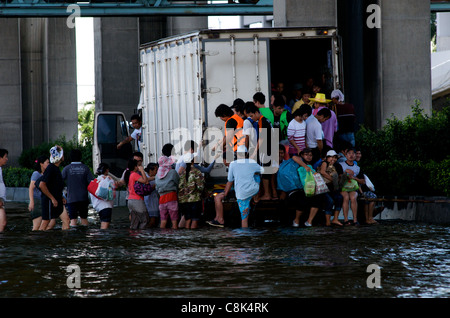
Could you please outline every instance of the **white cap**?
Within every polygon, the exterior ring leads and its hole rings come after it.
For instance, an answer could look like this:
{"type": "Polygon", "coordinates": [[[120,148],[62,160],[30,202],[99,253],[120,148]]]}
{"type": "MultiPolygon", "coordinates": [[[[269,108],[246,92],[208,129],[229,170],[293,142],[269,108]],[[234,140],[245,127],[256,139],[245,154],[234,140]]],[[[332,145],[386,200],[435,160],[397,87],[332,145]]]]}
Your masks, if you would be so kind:
{"type": "Polygon", "coordinates": [[[333,150],[329,150],[331,151],[328,151],[326,155],[327,157],[330,156],[337,156],[338,154],[333,150]]]}

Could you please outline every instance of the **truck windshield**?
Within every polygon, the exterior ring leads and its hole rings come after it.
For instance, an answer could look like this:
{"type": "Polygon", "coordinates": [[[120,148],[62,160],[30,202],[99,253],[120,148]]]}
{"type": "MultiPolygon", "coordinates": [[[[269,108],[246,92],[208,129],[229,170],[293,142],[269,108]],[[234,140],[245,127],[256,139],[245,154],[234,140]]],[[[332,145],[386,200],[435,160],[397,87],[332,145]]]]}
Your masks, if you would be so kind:
{"type": "Polygon", "coordinates": [[[120,177],[127,166],[128,160],[131,156],[133,151],[131,143],[126,143],[119,149],[117,149],[117,144],[125,139],[128,135],[127,124],[124,117],[120,114],[100,114],[97,119],[97,143],[101,157],[100,156],[101,162],[107,163],[110,167],[110,173],[118,177],[120,177]]]}

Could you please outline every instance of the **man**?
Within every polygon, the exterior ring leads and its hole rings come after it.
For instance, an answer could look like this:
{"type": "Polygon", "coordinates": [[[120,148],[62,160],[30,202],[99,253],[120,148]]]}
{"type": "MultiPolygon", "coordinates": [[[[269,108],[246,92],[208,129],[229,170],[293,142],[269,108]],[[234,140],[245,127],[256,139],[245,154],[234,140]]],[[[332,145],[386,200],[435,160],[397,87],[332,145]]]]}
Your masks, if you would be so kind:
{"type": "Polygon", "coordinates": [[[327,120],[331,117],[331,111],[327,108],[323,108],[318,111],[316,115],[311,116],[310,115],[306,121],[306,146],[312,150],[313,155],[312,162],[315,163],[321,158],[322,149],[325,147],[323,142],[324,136],[322,127],[321,123],[325,122],[327,120]]]}
{"type": "Polygon", "coordinates": [[[224,152],[223,155],[224,163],[228,166],[231,161],[236,158],[236,154],[238,146],[244,145],[245,139],[242,132],[243,128],[243,119],[239,115],[235,114],[231,108],[225,104],[221,104],[216,108],[215,112],[215,116],[219,118],[225,122],[225,131],[223,141],[224,152]]]}
{"type": "Polygon", "coordinates": [[[235,192],[237,201],[241,215],[241,226],[244,228],[248,227],[248,218],[250,210],[250,205],[251,199],[259,192],[259,179],[256,175],[262,174],[264,170],[256,161],[248,158],[248,153],[244,145],[238,146],[237,155],[238,159],[230,164],[228,172],[228,177],[223,196],[226,197],[234,183],[235,192]]]}
{"type": "Polygon", "coordinates": [[[138,151],[140,151],[142,139],[141,137],[142,131],[141,133],[142,124],[142,120],[140,116],[136,114],[133,114],[131,118],[131,122],[134,129],[133,133],[117,145],[117,149],[119,149],[125,144],[130,142],[134,140],[138,141],[138,151]]]}
{"type": "Polygon", "coordinates": [[[2,171],[2,167],[5,166],[8,161],[8,151],[5,149],[0,149],[0,233],[3,232],[6,226],[7,222],[5,207],[6,197],[6,187],[3,180],[2,171]]]}
{"type": "Polygon", "coordinates": [[[340,142],[349,142],[355,148],[355,134],[354,136],[356,118],[354,106],[351,104],[344,102],[344,97],[343,93],[339,90],[334,90],[331,94],[331,100],[335,106],[337,118],[338,126],[339,128],[337,132],[337,140],[340,142]]]}
{"type": "Polygon", "coordinates": [[[88,226],[88,222],[87,217],[88,213],[89,199],[87,188],[90,182],[94,178],[89,168],[81,162],[82,154],[79,149],[73,149],[70,154],[72,162],[62,170],[62,177],[67,183],[67,201],[66,205],[69,215],[71,226],[76,226],[77,224],[78,217],[80,217],[81,225],[88,226]]]}
{"type": "MultiPolygon", "coordinates": [[[[274,129],[279,129],[279,141],[286,141],[287,139],[287,130],[289,123],[293,118],[292,114],[285,109],[285,102],[283,97],[279,94],[275,94],[273,100],[273,109],[265,108],[260,108],[259,111],[264,117],[268,119],[274,129]]],[[[288,142],[286,142],[287,146],[288,142]]]]}
{"type": "MultiPolygon", "coordinates": [[[[335,112],[331,110],[331,115],[330,119],[322,123],[322,127],[324,135],[324,146],[326,145],[332,149],[334,148],[333,145],[334,136],[338,129],[338,123],[337,118],[335,112]]],[[[315,115],[320,109],[324,108],[328,108],[328,103],[332,101],[325,98],[325,94],[319,93],[314,98],[309,99],[314,102],[314,108],[312,114],[315,115]]]]}
{"type": "Polygon", "coordinates": [[[48,230],[52,228],[55,222],[50,223],[51,220],[55,220],[59,217],[62,222],[62,229],[64,230],[69,229],[69,217],[64,207],[66,201],[63,197],[64,182],[59,167],[64,160],[64,156],[63,149],[57,145],[50,149],[50,163],[44,172],[42,179],[39,185],[39,187],[44,196],[42,196],[42,221],[39,230],[48,230]]]}
{"type": "Polygon", "coordinates": [[[294,113],[301,105],[306,104],[312,107],[314,102],[310,101],[311,96],[311,92],[307,89],[304,89],[303,92],[301,99],[294,104],[292,108],[292,113],[294,113]]]}
{"type": "MultiPolygon", "coordinates": [[[[258,122],[258,134],[257,143],[253,153],[250,154],[250,158],[255,159],[263,167],[269,167],[273,164],[271,156],[271,152],[272,126],[268,120],[260,113],[260,109],[255,105],[250,105],[246,106],[245,112],[252,120],[254,122],[258,122]]],[[[278,198],[275,183],[275,173],[265,173],[262,178],[262,181],[264,193],[260,200],[269,200],[278,198]],[[270,188],[272,188],[272,193],[271,195],[270,188]]]]}

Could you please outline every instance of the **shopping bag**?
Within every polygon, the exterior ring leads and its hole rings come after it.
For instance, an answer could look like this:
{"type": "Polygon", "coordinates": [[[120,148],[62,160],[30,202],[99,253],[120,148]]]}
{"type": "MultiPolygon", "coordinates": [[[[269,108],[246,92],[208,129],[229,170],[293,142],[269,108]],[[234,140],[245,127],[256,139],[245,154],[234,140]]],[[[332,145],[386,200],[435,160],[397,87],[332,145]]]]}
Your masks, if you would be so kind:
{"type": "Polygon", "coordinates": [[[325,181],[320,173],[316,173],[312,176],[314,176],[315,184],[315,193],[316,195],[325,193],[329,192],[329,189],[325,181]]]}
{"type": "Polygon", "coordinates": [[[98,187],[95,193],[96,197],[103,200],[110,201],[114,199],[114,188],[112,182],[112,180],[108,178],[104,178],[98,183],[98,187]]]}
{"type": "Polygon", "coordinates": [[[359,189],[359,185],[357,181],[353,179],[348,178],[344,185],[342,189],[342,191],[347,192],[357,191],[359,189]]]}
{"type": "Polygon", "coordinates": [[[308,197],[315,195],[315,187],[316,185],[313,173],[310,171],[311,172],[307,172],[305,178],[305,183],[304,187],[305,195],[308,197]]]}
{"type": "Polygon", "coordinates": [[[367,187],[368,187],[370,191],[375,192],[375,188],[373,184],[367,176],[367,175],[364,174],[365,183],[367,187]]]}
{"type": "Polygon", "coordinates": [[[93,179],[89,184],[87,188],[88,192],[98,198],[96,195],[96,192],[98,188],[99,182],[99,180],[97,179],[93,179]]]}
{"type": "Polygon", "coordinates": [[[153,190],[154,189],[152,185],[148,183],[146,184],[141,183],[137,181],[136,181],[134,185],[134,189],[136,194],[142,196],[146,196],[151,194],[153,190]]]}

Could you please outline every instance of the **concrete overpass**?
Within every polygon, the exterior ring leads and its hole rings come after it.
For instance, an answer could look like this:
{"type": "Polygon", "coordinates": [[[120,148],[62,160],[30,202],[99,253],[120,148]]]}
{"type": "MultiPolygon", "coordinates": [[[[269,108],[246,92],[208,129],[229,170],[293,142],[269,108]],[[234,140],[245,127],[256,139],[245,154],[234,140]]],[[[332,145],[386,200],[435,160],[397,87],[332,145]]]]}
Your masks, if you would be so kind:
{"type": "MultiPolygon", "coordinates": [[[[355,104],[359,121],[371,127],[380,128],[393,113],[400,118],[410,114],[410,107],[416,98],[420,100],[426,111],[431,112],[430,17],[430,0],[278,0],[273,3],[274,26],[337,26],[342,37],[344,84],[344,91],[347,101],[355,104]]],[[[42,17],[38,15],[23,17],[13,16],[0,19],[0,121],[0,146],[9,149],[11,164],[15,163],[22,150],[63,134],[70,140],[77,132],[77,113],[75,35],[74,30],[67,26],[67,16],[42,17]]],[[[121,110],[131,116],[139,100],[139,81],[138,48],[140,44],[171,35],[201,28],[207,28],[207,17],[202,15],[190,16],[151,15],[126,17],[108,17],[100,15],[95,18],[96,108],[104,110],[121,110]]],[[[0,15],[7,15],[7,3],[0,5],[0,15]]]]}

